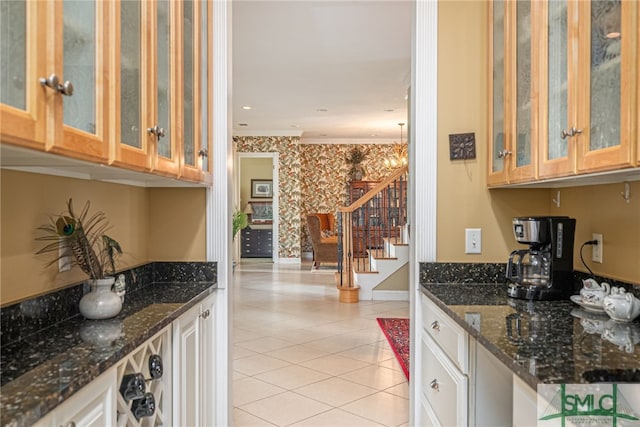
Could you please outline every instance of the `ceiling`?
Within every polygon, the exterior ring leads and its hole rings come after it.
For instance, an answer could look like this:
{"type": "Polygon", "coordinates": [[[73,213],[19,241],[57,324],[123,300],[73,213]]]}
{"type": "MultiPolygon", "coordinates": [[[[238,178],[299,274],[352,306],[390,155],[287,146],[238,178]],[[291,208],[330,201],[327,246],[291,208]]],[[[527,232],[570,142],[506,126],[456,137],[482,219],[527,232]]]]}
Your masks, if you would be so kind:
{"type": "Polygon", "coordinates": [[[301,135],[304,142],[336,142],[354,139],[382,142],[399,141],[400,123],[407,123],[407,92],[410,84],[411,20],[412,2],[403,0],[311,1],[235,0],[232,9],[233,99],[233,135],[301,135]]]}

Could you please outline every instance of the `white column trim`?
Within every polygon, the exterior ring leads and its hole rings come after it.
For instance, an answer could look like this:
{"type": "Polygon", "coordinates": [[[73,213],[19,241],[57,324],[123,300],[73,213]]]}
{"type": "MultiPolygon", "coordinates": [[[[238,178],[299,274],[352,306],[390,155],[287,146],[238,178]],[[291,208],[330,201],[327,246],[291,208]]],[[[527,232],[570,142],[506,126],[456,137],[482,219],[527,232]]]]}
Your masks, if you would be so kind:
{"type": "Polygon", "coordinates": [[[421,367],[422,353],[421,348],[422,324],[421,295],[419,279],[419,262],[431,262],[436,260],[437,207],[437,152],[438,50],[438,0],[415,0],[412,34],[412,75],[410,107],[409,134],[410,141],[409,148],[410,173],[409,190],[409,219],[411,227],[410,252],[410,306],[411,328],[410,335],[412,368],[410,374],[410,416],[409,425],[425,425],[428,420],[422,420],[422,404],[421,399],[423,386],[421,367]]]}
{"type": "Polygon", "coordinates": [[[207,260],[217,262],[217,279],[219,289],[216,293],[215,328],[215,425],[232,425],[232,411],[231,350],[233,278],[231,268],[231,255],[232,245],[231,232],[233,169],[233,148],[231,134],[232,125],[231,106],[232,71],[231,54],[231,2],[223,0],[213,0],[213,39],[209,44],[213,52],[213,109],[212,149],[213,155],[213,186],[207,193],[207,260]]]}

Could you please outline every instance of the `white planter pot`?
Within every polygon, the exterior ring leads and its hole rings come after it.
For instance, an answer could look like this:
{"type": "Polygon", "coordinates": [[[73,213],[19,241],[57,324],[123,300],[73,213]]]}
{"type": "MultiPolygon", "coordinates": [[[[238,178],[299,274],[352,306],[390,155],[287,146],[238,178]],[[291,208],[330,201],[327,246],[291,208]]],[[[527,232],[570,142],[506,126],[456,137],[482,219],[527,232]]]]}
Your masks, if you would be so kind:
{"type": "Polygon", "coordinates": [[[115,316],[122,310],[122,303],[121,299],[111,288],[115,281],[115,277],[109,277],[104,279],[90,280],[87,281],[90,287],[90,292],[84,295],[81,299],[79,305],[79,309],[82,315],[89,319],[97,320],[100,319],[107,319],[115,316]]]}

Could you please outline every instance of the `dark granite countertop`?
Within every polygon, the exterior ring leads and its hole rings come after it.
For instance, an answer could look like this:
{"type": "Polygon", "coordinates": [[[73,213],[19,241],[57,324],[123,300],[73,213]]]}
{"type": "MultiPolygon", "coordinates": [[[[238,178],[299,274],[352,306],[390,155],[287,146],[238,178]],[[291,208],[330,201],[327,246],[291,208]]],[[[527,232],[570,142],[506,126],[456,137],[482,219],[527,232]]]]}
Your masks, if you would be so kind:
{"type": "Polygon", "coordinates": [[[3,345],[1,351],[1,364],[2,386],[0,390],[1,425],[23,426],[32,424],[161,330],[190,308],[215,291],[216,282],[197,282],[177,283],[166,282],[151,284],[135,292],[127,293],[122,311],[115,318],[106,320],[86,320],[81,314],[8,345],[3,345]],[[107,333],[113,333],[112,337],[103,338],[107,333]]]}
{"type": "Polygon", "coordinates": [[[611,320],[606,314],[587,312],[571,301],[531,301],[508,298],[505,284],[422,284],[422,292],[451,317],[516,374],[535,390],[538,383],[560,384],[565,383],[625,382],[640,383],[640,322],[620,323],[611,320]],[[481,318],[479,331],[464,319],[467,313],[479,313],[481,318]]]}

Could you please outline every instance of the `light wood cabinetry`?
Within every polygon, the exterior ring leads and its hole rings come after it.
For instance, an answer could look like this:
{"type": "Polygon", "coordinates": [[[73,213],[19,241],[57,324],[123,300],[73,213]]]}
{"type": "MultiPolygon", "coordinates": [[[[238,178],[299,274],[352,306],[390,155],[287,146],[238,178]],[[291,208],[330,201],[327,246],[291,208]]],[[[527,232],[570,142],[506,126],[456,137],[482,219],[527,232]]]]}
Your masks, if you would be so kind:
{"type": "Polygon", "coordinates": [[[2,71],[2,87],[10,90],[2,96],[0,109],[2,126],[1,133],[2,141],[101,163],[108,163],[108,132],[107,119],[110,81],[108,71],[108,45],[106,41],[106,32],[110,25],[107,9],[108,2],[41,1],[37,2],[2,2],[12,19],[6,25],[11,26],[12,37],[2,39],[2,65],[8,69],[2,71]],[[22,50],[17,61],[12,54],[22,50]]]}
{"type": "Polygon", "coordinates": [[[2,2],[2,13],[13,17],[9,22],[3,20],[3,34],[10,33],[12,37],[2,38],[2,62],[0,110],[0,141],[78,159],[195,182],[211,182],[210,152],[212,97],[212,55],[210,43],[212,31],[212,6],[209,0],[97,1],[2,2]],[[53,73],[58,77],[48,79],[53,73]]]}
{"type": "Polygon", "coordinates": [[[117,387],[116,374],[116,369],[112,368],[97,378],[35,424],[35,427],[64,426],[89,427],[111,427],[117,425],[116,402],[117,387]]]}
{"type": "Polygon", "coordinates": [[[496,186],[620,170],[637,165],[638,135],[638,3],[565,0],[532,2],[528,1],[497,0],[490,3],[491,24],[490,35],[491,60],[490,121],[491,147],[488,162],[488,186],[496,186]]]}
{"type": "Polygon", "coordinates": [[[213,425],[215,421],[215,378],[214,371],[215,365],[214,346],[215,340],[214,307],[214,299],[212,295],[185,313],[173,323],[173,333],[174,339],[173,348],[174,366],[173,389],[173,425],[213,425]]]}

